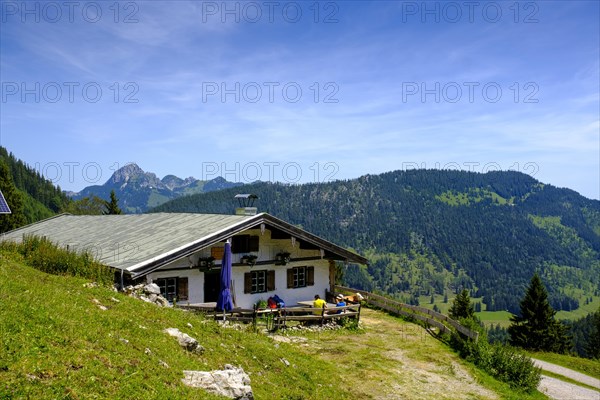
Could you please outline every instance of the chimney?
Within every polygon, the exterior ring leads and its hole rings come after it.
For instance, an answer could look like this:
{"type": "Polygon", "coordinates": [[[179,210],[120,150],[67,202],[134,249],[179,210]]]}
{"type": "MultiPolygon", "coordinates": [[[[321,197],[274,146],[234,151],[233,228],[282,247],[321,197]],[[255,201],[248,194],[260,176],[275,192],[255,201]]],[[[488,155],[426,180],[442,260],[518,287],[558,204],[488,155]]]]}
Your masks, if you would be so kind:
{"type": "Polygon", "coordinates": [[[237,194],[234,198],[238,199],[239,206],[235,210],[235,214],[238,215],[251,216],[257,214],[257,208],[253,206],[255,200],[258,199],[258,196],[254,194],[237,194]]]}

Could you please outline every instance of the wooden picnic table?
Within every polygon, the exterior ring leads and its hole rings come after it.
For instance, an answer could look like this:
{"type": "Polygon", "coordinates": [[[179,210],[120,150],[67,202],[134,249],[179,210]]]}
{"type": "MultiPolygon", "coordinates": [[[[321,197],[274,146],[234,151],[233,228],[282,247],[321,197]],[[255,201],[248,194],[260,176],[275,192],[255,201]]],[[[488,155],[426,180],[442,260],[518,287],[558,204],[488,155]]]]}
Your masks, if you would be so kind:
{"type": "MultiPolygon", "coordinates": [[[[307,301],[298,301],[297,304],[298,304],[305,307],[313,307],[313,309],[314,300],[311,300],[307,301]]],[[[327,303],[327,308],[335,308],[336,306],[336,304],[331,303],[327,303]]]]}

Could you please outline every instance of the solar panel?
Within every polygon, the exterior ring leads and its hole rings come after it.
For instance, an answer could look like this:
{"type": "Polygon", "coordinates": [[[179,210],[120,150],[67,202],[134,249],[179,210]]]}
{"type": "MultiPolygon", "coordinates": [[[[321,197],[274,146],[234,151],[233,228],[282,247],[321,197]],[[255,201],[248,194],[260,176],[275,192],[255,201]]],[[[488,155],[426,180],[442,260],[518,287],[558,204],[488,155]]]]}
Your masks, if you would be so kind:
{"type": "Polygon", "coordinates": [[[0,192],[0,214],[10,214],[11,212],[11,211],[1,191],[0,192]]]}

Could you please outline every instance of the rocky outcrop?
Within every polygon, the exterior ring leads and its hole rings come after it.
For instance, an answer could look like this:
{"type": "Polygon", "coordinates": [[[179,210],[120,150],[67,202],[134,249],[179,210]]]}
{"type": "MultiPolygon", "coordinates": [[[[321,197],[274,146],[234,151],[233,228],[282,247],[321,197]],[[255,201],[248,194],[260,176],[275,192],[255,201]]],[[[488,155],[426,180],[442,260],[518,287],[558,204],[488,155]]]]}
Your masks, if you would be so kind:
{"type": "Polygon", "coordinates": [[[188,351],[193,353],[200,354],[204,351],[204,347],[198,343],[198,341],[187,334],[183,333],[176,328],[168,328],[163,331],[173,337],[177,338],[179,345],[188,351]]]}
{"type": "Polygon", "coordinates": [[[183,371],[185,377],[181,380],[185,385],[197,388],[201,388],[210,393],[220,395],[239,400],[254,400],[249,377],[242,368],[237,368],[226,363],[224,370],[206,371],[183,371]]]}
{"type": "Polygon", "coordinates": [[[160,288],[156,284],[153,283],[149,284],[140,284],[133,286],[128,286],[124,288],[125,294],[162,307],[170,306],[169,301],[160,294],[160,288]]]}

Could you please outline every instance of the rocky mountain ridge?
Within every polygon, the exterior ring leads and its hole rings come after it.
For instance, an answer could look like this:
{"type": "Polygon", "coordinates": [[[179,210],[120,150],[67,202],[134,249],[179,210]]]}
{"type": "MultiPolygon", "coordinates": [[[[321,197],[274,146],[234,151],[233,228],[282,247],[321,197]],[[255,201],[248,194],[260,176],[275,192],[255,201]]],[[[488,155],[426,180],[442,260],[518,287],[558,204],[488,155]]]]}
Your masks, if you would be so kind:
{"type": "Polygon", "coordinates": [[[182,196],[231,188],[244,185],[240,182],[230,182],[221,177],[217,177],[211,180],[203,181],[190,176],[184,179],[171,174],[167,175],[161,179],[154,173],[145,171],[135,163],[130,163],[117,170],[103,185],[97,185],[89,186],[77,193],[67,193],[76,200],[86,197],[95,196],[105,199],[109,197],[111,190],[114,190],[120,202],[121,208],[128,213],[141,213],[168,201],[182,196]]]}

